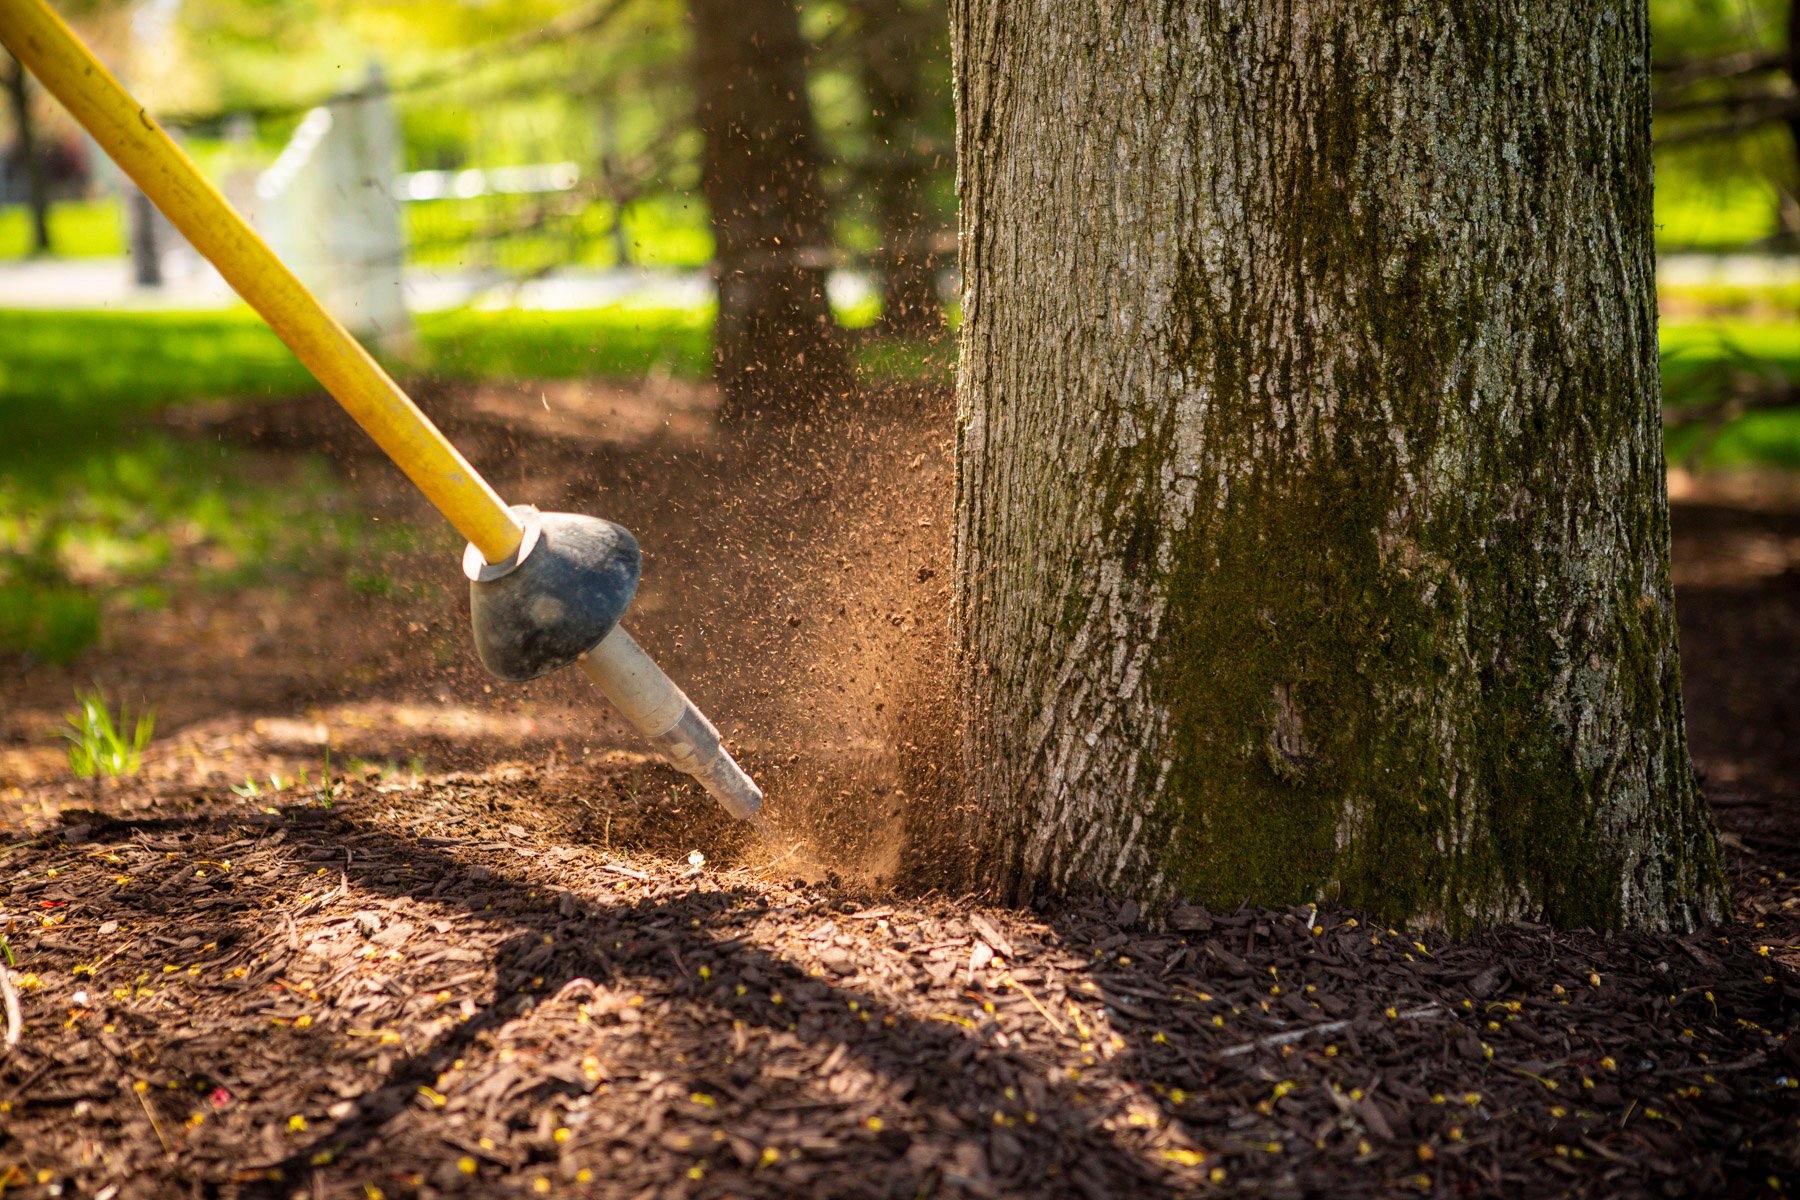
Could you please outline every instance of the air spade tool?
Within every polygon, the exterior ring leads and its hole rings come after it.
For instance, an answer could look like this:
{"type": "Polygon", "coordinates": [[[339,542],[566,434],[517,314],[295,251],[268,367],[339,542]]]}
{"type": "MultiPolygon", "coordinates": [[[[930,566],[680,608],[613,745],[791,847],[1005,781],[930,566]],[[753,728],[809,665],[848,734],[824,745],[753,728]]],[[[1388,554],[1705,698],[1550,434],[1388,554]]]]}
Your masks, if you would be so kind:
{"type": "Polygon", "coordinates": [[[619,623],[635,594],[640,568],[639,544],[627,530],[605,519],[507,505],[368,353],[319,303],[43,0],[0,0],[0,41],[25,65],[280,337],[319,381],[469,542],[462,566],[470,581],[475,643],[485,667],[503,680],[524,681],[576,662],[635,728],[681,771],[691,775],[736,818],[754,819],[763,800],[760,790],[721,745],[718,731],[619,623]]]}

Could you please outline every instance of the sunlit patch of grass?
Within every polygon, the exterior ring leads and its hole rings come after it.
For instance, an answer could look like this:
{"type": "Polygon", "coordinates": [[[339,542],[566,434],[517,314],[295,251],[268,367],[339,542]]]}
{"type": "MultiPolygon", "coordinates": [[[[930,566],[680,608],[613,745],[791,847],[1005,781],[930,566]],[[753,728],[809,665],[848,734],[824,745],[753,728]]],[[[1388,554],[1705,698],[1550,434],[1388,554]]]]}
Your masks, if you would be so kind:
{"type": "MultiPolygon", "coordinates": [[[[1717,283],[1691,284],[1659,284],[1659,302],[1666,310],[1698,312],[1719,315],[1709,319],[1779,321],[1800,313],[1800,282],[1772,284],[1740,285],[1717,283]]],[[[1675,317],[1670,319],[1681,324],[1692,323],[1696,318],[1675,317]]]]}
{"type": "MultiPolygon", "coordinates": [[[[713,309],[710,305],[684,309],[621,305],[599,309],[556,311],[497,310],[425,314],[419,318],[419,331],[427,352],[427,370],[446,377],[497,378],[574,378],[643,375],[660,371],[682,378],[704,378],[710,372],[713,309]]],[[[947,334],[935,340],[878,339],[859,344],[852,357],[865,379],[948,379],[954,365],[955,339],[947,334]]],[[[879,303],[872,300],[837,311],[838,322],[853,330],[873,324],[879,315],[879,303]]]]}
{"type": "Polygon", "coordinates": [[[869,342],[859,347],[856,356],[856,366],[861,377],[870,381],[934,382],[947,385],[953,381],[956,359],[956,345],[954,337],[947,333],[934,340],[884,339],[869,342]]]}
{"type": "Polygon", "coordinates": [[[1700,457],[1700,466],[1711,468],[1758,465],[1779,467],[1790,470],[1800,470],[1800,409],[1748,413],[1726,427],[1700,457]]]}
{"type": "Polygon", "coordinates": [[[1657,247],[1664,251],[1694,250],[1716,251],[1746,248],[1779,232],[1777,196],[1772,180],[1745,172],[1723,174],[1706,170],[1675,155],[1665,155],[1659,160],[1654,202],[1657,247]]]}
{"type": "MultiPolygon", "coordinates": [[[[53,256],[73,258],[116,257],[126,254],[125,215],[118,200],[109,199],[57,202],[51,206],[49,224],[53,256]]],[[[0,260],[26,257],[31,251],[30,215],[24,205],[0,206],[0,260]]]]}
{"type": "Polygon", "coordinates": [[[66,663],[96,640],[106,612],[160,605],[173,581],[236,587],[284,571],[316,570],[374,550],[393,550],[409,537],[401,527],[365,525],[329,466],[317,458],[284,465],[272,479],[266,465],[220,445],[181,439],[145,425],[146,419],[170,404],[210,396],[268,398],[306,393],[316,387],[287,349],[248,310],[220,313],[110,313],[8,312],[0,320],[0,588],[0,653],[66,663]]]}
{"type": "Polygon", "coordinates": [[[882,303],[879,295],[871,294],[851,303],[834,305],[834,316],[840,325],[848,329],[865,329],[875,325],[882,313],[882,303]]]}
{"type": "Polygon", "coordinates": [[[710,368],[710,340],[713,312],[710,306],[687,309],[621,305],[600,309],[564,311],[468,310],[422,315],[417,323],[429,372],[453,378],[577,378],[601,376],[636,376],[659,371],[686,378],[702,378],[710,368]]]}
{"type": "MultiPolygon", "coordinates": [[[[317,386],[279,340],[246,308],[213,313],[9,311],[0,314],[6,333],[0,345],[0,418],[0,471],[11,449],[80,453],[130,420],[175,403],[210,397],[266,399],[307,393],[317,386]]],[[[673,308],[623,304],[595,309],[562,311],[468,310],[422,314],[417,320],[423,371],[441,378],[578,378],[663,373],[701,379],[710,371],[713,307],[673,308]]],[[[879,372],[892,360],[910,375],[925,345],[885,340],[860,356],[864,369],[879,372]]],[[[847,325],[868,324],[878,313],[871,303],[838,314],[847,325]]]]}
{"type": "MultiPolygon", "coordinates": [[[[179,400],[218,395],[267,396],[289,394],[311,387],[309,376],[274,334],[247,307],[216,312],[9,310],[0,315],[6,334],[0,341],[0,397],[48,402],[54,419],[143,413],[179,400]]],[[[7,413],[7,425],[14,425],[20,414],[7,413]]]]}
{"type": "Polygon", "coordinates": [[[1721,362],[1748,360],[1767,364],[1800,380],[1800,313],[1793,320],[1761,322],[1735,320],[1713,321],[1664,321],[1659,331],[1665,396],[1678,395],[1699,376],[1721,362]]]}
{"type": "Polygon", "coordinates": [[[621,230],[615,231],[621,215],[613,204],[594,200],[573,211],[546,210],[542,197],[527,195],[494,195],[415,202],[404,206],[409,263],[439,267],[491,267],[509,271],[529,272],[564,266],[607,268],[626,266],[665,269],[702,269],[712,258],[713,240],[703,207],[678,196],[649,197],[628,206],[623,213],[621,230]]]}
{"type": "MultiPolygon", "coordinates": [[[[525,195],[496,195],[473,198],[412,202],[401,208],[407,232],[409,264],[434,267],[491,266],[504,270],[529,271],[563,265],[604,268],[626,265],[666,269],[703,268],[711,259],[714,244],[702,204],[679,196],[646,197],[625,209],[621,234],[613,232],[619,213],[609,202],[592,201],[573,211],[541,219],[542,197],[525,195]],[[622,235],[627,258],[622,263],[618,251],[622,235]]],[[[117,198],[54,202],[49,219],[53,256],[61,258],[123,257],[128,253],[126,212],[117,198]]],[[[0,260],[24,258],[31,253],[30,215],[23,205],[0,206],[0,260]]]]}
{"type": "Polygon", "coordinates": [[[413,537],[404,526],[368,523],[351,507],[340,483],[321,459],[300,459],[271,478],[267,465],[220,446],[195,446],[158,432],[96,449],[86,457],[51,456],[41,463],[13,461],[0,476],[0,653],[20,653],[48,662],[67,662],[98,638],[103,612],[160,606],[172,584],[235,588],[280,573],[302,573],[408,547],[413,537]]]}

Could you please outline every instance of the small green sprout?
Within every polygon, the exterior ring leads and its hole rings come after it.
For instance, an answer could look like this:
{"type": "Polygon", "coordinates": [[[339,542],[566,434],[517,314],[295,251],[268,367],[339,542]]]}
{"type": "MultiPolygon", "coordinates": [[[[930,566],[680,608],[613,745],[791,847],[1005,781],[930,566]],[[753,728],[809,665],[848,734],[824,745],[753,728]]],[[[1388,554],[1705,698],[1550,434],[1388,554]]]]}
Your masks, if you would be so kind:
{"type": "Polygon", "coordinates": [[[267,787],[259,787],[253,776],[246,775],[243,785],[231,785],[231,792],[243,798],[250,799],[267,792],[272,794],[286,790],[294,786],[297,782],[304,783],[304,771],[299,782],[292,778],[284,778],[279,771],[272,771],[267,776],[267,787]]]}
{"type": "Polygon", "coordinates": [[[325,748],[322,773],[315,784],[304,767],[300,770],[298,783],[303,788],[313,788],[317,794],[319,807],[331,808],[336,794],[342,785],[333,781],[331,770],[331,751],[328,743],[325,748]]]}
{"type": "Polygon", "coordinates": [[[155,721],[154,709],[147,709],[132,722],[128,722],[126,708],[121,704],[115,721],[101,690],[76,693],[79,707],[65,716],[68,727],[62,734],[69,743],[68,757],[71,769],[78,778],[112,777],[135,774],[141,768],[143,751],[151,739],[155,721]],[[132,731],[128,740],[123,732],[129,723],[132,731]]]}

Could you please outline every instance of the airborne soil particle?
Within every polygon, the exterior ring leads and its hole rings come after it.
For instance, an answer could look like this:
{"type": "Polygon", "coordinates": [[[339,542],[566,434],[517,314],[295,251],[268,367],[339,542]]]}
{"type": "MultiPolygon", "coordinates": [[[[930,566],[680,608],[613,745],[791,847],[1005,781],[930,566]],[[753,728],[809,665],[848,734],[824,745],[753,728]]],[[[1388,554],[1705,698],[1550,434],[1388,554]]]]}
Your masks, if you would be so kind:
{"type": "MultiPolygon", "coordinates": [[[[12,682],[0,727],[0,929],[18,960],[27,1030],[0,1062],[0,1186],[10,1195],[414,1195],[1121,1196],[1229,1191],[1263,1195],[1751,1195],[1799,1175],[1800,823],[1791,800],[1800,769],[1800,505],[1688,487],[1676,509],[1676,564],[1693,743],[1733,854],[1738,923],[1686,939],[1500,930],[1461,944],[1374,927],[1359,913],[1306,910],[1149,913],[1103,901],[1038,915],[920,890],[918,876],[958,854],[929,828],[953,795],[942,677],[951,481],[946,401],[925,390],[865,396],[802,426],[719,433],[706,391],[550,384],[429,395],[426,405],[513,499],[614,517],[640,533],[648,557],[632,628],[706,709],[770,793],[770,814],[804,849],[785,859],[652,759],[579,679],[501,689],[468,653],[453,540],[433,532],[394,576],[438,587],[369,598],[328,576],[247,597],[178,594],[167,611],[130,616],[74,671],[35,670],[12,682]],[[52,734],[75,684],[92,678],[162,714],[150,763],[139,777],[100,789],[67,779],[52,734]],[[230,785],[305,768],[310,785],[243,797],[230,785]],[[316,784],[328,739],[338,787],[328,807],[316,784]]],[[[189,426],[279,455],[333,446],[373,516],[436,528],[400,481],[324,403],[189,416],[189,426]]]]}

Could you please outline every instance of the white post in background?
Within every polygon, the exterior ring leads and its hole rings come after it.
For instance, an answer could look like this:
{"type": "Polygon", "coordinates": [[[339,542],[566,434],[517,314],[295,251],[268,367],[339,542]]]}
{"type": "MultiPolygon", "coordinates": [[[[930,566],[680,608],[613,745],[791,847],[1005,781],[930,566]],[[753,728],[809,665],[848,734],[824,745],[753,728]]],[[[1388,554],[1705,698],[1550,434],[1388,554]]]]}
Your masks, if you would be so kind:
{"type": "Polygon", "coordinates": [[[394,185],[401,162],[398,122],[379,67],[371,65],[367,85],[308,113],[283,151],[257,181],[258,214],[264,235],[326,307],[344,326],[390,350],[403,352],[411,346],[412,328],[405,302],[402,277],[405,243],[394,185]]]}
{"type": "Polygon", "coordinates": [[[125,190],[129,255],[132,264],[134,285],[140,288],[161,288],[164,283],[161,256],[161,238],[159,226],[164,219],[142,192],[126,183],[125,190]]]}

